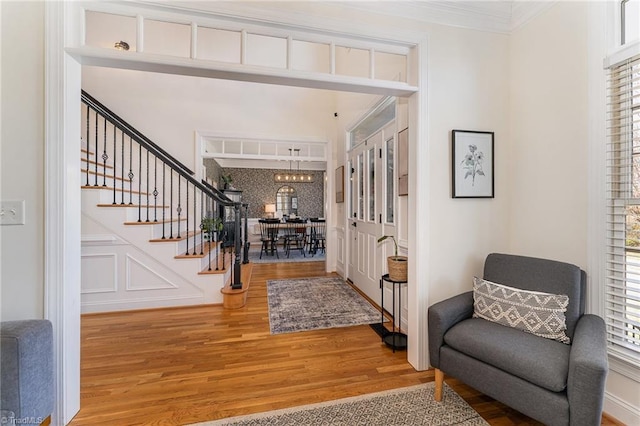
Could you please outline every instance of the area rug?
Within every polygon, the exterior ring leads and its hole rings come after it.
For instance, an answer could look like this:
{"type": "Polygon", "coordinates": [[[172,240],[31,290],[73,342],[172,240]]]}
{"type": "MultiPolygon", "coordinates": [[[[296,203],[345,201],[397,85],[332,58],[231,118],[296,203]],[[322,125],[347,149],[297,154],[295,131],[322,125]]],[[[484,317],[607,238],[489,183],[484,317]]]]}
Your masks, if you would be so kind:
{"type": "Polygon", "coordinates": [[[249,260],[253,263],[277,263],[300,262],[310,262],[325,261],[325,254],[320,251],[313,256],[308,253],[303,254],[298,250],[291,251],[289,258],[280,246],[278,250],[279,257],[272,255],[267,255],[263,253],[261,260],[260,257],[260,250],[252,248],[249,252],[249,260]]]}
{"type": "Polygon", "coordinates": [[[488,425],[462,398],[445,384],[443,390],[443,400],[439,403],[433,400],[434,382],[426,384],[316,404],[302,406],[252,415],[229,418],[216,421],[200,423],[196,426],[236,425],[241,426],[266,425],[293,425],[318,426],[322,425],[349,426],[359,425],[364,426],[374,425],[399,426],[430,425],[434,426],[455,425],[465,426],[488,425]]]}
{"type": "Polygon", "coordinates": [[[267,281],[267,288],[271,334],[278,334],[320,329],[352,326],[380,322],[382,314],[365,299],[339,277],[318,277],[314,278],[274,280],[267,281]]]}

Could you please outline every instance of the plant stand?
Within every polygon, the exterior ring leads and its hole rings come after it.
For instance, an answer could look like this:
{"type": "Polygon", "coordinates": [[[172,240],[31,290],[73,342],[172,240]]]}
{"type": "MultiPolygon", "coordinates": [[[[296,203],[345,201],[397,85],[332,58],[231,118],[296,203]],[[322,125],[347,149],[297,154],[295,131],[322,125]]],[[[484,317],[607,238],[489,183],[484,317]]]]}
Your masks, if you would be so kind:
{"type": "Polygon", "coordinates": [[[402,312],[401,303],[402,296],[401,298],[400,286],[404,284],[408,284],[407,280],[399,281],[391,279],[387,273],[381,277],[380,283],[381,293],[381,325],[383,325],[384,319],[384,283],[387,282],[392,284],[392,293],[393,297],[392,302],[392,331],[386,333],[382,336],[382,340],[387,346],[392,347],[394,354],[397,348],[398,350],[407,348],[407,335],[401,332],[400,323],[398,326],[398,331],[396,331],[395,320],[395,296],[396,286],[398,286],[399,293],[398,296],[398,300],[400,316],[402,312]]]}

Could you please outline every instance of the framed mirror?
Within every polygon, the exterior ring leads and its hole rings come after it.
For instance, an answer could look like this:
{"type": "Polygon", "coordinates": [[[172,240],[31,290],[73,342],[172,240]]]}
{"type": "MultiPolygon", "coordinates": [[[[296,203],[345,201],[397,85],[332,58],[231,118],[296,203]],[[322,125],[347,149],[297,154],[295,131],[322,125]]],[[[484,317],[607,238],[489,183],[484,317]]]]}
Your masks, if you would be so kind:
{"type": "Polygon", "coordinates": [[[289,186],[284,186],[279,188],[276,195],[276,210],[283,215],[297,214],[298,204],[297,194],[295,189],[289,186]]]}

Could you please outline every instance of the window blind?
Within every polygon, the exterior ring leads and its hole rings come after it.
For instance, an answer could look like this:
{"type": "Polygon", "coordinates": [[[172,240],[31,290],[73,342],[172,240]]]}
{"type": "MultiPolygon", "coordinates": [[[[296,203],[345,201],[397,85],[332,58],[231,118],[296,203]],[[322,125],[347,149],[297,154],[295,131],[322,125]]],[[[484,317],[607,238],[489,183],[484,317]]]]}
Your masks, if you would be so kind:
{"type": "Polygon", "coordinates": [[[640,365],[640,54],[612,67],[608,70],[607,99],[607,124],[608,132],[606,172],[607,186],[607,236],[605,296],[605,319],[607,326],[609,351],[640,365]]]}

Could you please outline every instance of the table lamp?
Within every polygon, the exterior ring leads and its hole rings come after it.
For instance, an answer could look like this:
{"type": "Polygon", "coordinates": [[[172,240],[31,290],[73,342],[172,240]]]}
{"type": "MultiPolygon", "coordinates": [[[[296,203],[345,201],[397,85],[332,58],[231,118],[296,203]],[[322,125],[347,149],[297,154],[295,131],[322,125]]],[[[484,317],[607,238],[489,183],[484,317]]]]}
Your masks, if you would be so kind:
{"type": "Polygon", "coordinates": [[[274,204],[265,204],[265,213],[266,213],[270,214],[270,217],[273,218],[276,211],[276,205],[274,204]]]}

